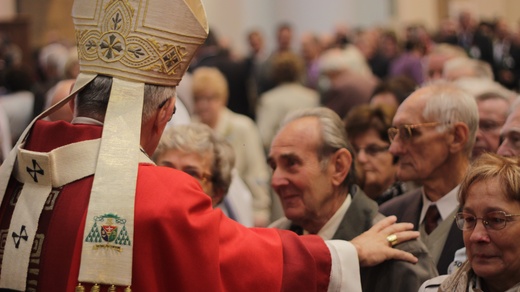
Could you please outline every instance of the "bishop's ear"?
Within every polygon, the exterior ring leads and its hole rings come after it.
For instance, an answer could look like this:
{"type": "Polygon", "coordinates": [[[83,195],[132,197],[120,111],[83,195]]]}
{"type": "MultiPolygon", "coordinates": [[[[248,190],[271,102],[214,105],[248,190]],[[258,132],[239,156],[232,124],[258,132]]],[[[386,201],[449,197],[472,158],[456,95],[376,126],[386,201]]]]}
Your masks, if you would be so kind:
{"type": "Polygon", "coordinates": [[[160,126],[161,125],[168,123],[171,119],[176,110],[175,105],[176,99],[177,98],[174,97],[166,99],[163,103],[162,102],[159,106],[159,111],[157,117],[157,122],[160,126]]]}

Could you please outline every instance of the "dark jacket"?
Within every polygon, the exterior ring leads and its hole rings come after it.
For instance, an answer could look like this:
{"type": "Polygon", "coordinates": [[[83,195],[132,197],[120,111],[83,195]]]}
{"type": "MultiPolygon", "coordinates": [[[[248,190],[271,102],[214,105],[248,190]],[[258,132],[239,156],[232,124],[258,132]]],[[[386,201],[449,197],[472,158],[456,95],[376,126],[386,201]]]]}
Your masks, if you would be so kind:
{"type": "MultiPolygon", "coordinates": [[[[414,224],[414,229],[419,231],[419,221],[422,208],[422,203],[421,188],[419,188],[397,197],[381,205],[379,210],[383,214],[387,216],[393,215],[397,216],[397,222],[410,222],[414,224]]],[[[447,274],[447,269],[449,265],[454,259],[455,252],[459,249],[464,247],[464,244],[462,236],[462,231],[460,231],[456,225],[455,220],[451,219],[449,220],[453,220],[448,236],[443,248],[437,265],[437,269],[440,275],[447,274]]]]}

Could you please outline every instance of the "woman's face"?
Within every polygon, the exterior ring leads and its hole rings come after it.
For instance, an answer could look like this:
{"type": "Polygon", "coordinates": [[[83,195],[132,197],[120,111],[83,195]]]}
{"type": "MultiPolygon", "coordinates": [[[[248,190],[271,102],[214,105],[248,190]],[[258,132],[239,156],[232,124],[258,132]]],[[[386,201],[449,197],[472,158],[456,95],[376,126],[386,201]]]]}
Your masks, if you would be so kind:
{"type": "MultiPolygon", "coordinates": [[[[519,238],[520,230],[520,216],[512,216],[511,221],[507,221],[505,228],[498,230],[494,230],[488,227],[484,227],[482,220],[478,220],[474,229],[463,231],[464,242],[467,249],[467,255],[473,269],[476,274],[484,279],[487,285],[499,285],[503,287],[511,287],[519,281],[520,277],[520,242],[519,238]]],[[[508,200],[505,195],[502,189],[498,178],[492,178],[485,180],[476,182],[469,187],[465,204],[462,212],[470,214],[478,218],[485,217],[489,212],[498,211],[502,211],[508,214],[520,214],[520,202],[508,200]]]]}
{"type": "Polygon", "coordinates": [[[212,198],[213,206],[217,205],[221,198],[217,197],[213,189],[211,167],[212,167],[213,155],[207,152],[203,153],[188,152],[177,149],[169,149],[156,158],[156,165],[170,167],[184,172],[195,178],[201,185],[204,192],[212,198]]]}
{"type": "Polygon", "coordinates": [[[203,91],[194,93],[194,110],[196,115],[200,118],[201,122],[205,123],[211,127],[214,127],[218,120],[220,111],[225,105],[222,99],[215,90],[208,89],[203,91]]]}
{"type": "MultiPolygon", "coordinates": [[[[370,187],[382,188],[383,190],[389,187],[395,180],[396,167],[393,163],[393,155],[388,152],[389,142],[382,140],[376,130],[370,129],[364,133],[356,136],[352,141],[355,150],[357,155],[356,157],[360,170],[364,172],[365,180],[365,188],[370,187]]],[[[378,194],[367,194],[377,196],[378,194]]]]}

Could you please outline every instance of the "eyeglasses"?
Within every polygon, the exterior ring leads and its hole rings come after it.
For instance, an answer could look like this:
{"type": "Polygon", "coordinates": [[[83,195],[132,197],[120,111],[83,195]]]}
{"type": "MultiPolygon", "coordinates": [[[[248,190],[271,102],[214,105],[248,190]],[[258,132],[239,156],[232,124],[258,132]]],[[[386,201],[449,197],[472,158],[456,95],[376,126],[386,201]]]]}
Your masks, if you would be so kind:
{"type": "Polygon", "coordinates": [[[200,173],[195,170],[189,169],[185,169],[187,170],[181,170],[194,178],[202,184],[206,182],[211,181],[213,175],[205,173],[200,173]]]}
{"type": "Polygon", "coordinates": [[[388,135],[391,142],[395,139],[395,138],[399,133],[399,137],[404,141],[408,141],[411,140],[411,139],[416,132],[415,129],[421,127],[432,127],[436,126],[440,124],[440,122],[430,122],[426,123],[423,123],[406,125],[402,125],[398,127],[390,127],[388,130],[388,135]]]}
{"type": "Polygon", "coordinates": [[[390,146],[380,146],[375,144],[371,144],[364,148],[357,148],[355,149],[358,154],[362,151],[364,151],[366,155],[373,156],[375,156],[380,153],[388,151],[389,147],[390,146]]]}
{"type": "Polygon", "coordinates": [[[503,211],[495,211],[487,213],[484,217],[480,218],[470,214],[466,213],[457,213],[455,217],[455,221],[459,229],[464,230],[473,230],[475,227],[478,219],[482,220],[482,223],[486,229],[500,230],[506,227],[506,223],[509,221],[513,221],[515,216],[520,216],[520,214],[507,214],[503,211]]]}
{"type": "MultiPolygon", "coordinates": [[[[173,97],[170,97],[166,99],[159,104],[158,108],[161,109],[165,106],[168,101],[169,100],[173,97]]],[[[171,120],[173,116],[176,112],[176,106],[174,106],[174,108],[169,120],[171,120]]]]}

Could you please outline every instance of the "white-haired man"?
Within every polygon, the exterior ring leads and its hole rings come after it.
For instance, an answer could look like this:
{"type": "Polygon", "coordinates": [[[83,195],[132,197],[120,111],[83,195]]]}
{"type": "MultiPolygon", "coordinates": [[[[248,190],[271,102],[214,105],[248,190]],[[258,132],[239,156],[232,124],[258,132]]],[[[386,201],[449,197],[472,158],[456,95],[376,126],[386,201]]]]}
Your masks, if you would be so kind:
{"type": "Polygon", "coordinates": [[[327,50],[319,59],[320,71],[324,78],[321,84],[322,97],[321,97],[323,105],[333,110],[342,118],[355,106],[369,103],[370,97],[378,82],[377,80],[370,72],[366,73],[359,69],[359,64],[357,54],[352,54],[342,50],[336,49],[327,50]]]}
{"type": "Polygon", "coordinates": [[[437,265],[439,274],[446,274],[448,266],[453,259],[455,251],[463,247],[462,235],[456,226],[453,218],[458,209],[457,196],[459,185],[469,164],[478,124],[478,112],[475,100],[470,94],[452,85],[443,83],[424,87],[411,94],[399,107],[393,120],[393,127],[388,130],[391,143],[389,151],[398,157],[397,178],[403,181],[417,181],[422,187],[386,202],[379,208],[384,215],[396,215],[399,221],[412,222],[421,233],[421,240],[425,243],[437,265]]]}

